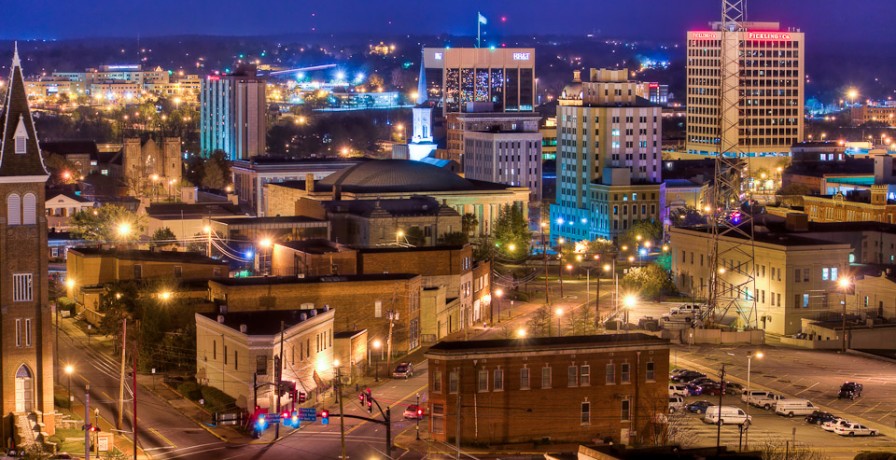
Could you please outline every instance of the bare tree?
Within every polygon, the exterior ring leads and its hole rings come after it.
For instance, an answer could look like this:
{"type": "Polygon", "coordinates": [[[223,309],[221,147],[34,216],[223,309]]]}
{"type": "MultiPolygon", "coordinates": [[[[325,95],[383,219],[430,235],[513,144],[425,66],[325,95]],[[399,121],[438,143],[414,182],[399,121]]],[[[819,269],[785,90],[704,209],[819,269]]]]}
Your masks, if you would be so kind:
{"type": "Polygon", "coordinates": [[[828,458],[821,451],[810,448],[807,444],[796,442],[776,440],[768,440],[758,448],[759,452],[764,460],[824,460],[828,458]]]}

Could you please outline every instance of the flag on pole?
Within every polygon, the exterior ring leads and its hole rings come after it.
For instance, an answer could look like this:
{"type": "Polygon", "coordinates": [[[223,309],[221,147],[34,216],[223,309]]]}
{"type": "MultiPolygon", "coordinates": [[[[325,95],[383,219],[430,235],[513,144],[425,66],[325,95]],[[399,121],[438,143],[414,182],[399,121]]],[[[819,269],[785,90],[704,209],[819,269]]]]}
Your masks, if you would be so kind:
{"type": "Polygon", "coordinates": [[[484,16],[480,13],[478,13],[478,19],[479,23],[483,25],[487,25],[487,20],[485,16],[484,16]]]}

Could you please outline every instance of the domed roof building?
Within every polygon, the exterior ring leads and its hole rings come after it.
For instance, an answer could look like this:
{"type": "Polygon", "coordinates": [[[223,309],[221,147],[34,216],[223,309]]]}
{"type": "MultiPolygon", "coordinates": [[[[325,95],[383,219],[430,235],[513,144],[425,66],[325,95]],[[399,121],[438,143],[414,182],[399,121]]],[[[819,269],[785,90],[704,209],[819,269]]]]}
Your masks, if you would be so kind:
{"type": "Polygon", "coordinates": [[[429,196],[462,214],[474,214],[478,220],[481,234],[488,233],[493,221],[498,217],[501,208],[506,205],[518,205],[527,214],[530,190],[526,187],[512,186],[463,178],[447,170],[430,164],[409,160],[371,160],[362,162],[318,180],[309,174],[303,182],[299,180],[265,184],[264,189],[266,206],[264,216],[284,216],[303,215],[303,200],[326,201],[357,200],[380,200],[409,198],[413,196],[429,196]]]}

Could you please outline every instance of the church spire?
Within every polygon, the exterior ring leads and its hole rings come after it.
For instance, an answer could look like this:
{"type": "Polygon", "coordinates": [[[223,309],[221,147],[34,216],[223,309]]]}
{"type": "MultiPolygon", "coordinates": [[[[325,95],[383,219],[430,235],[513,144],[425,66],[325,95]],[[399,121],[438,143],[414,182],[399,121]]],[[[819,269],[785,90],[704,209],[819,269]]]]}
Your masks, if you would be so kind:
{"type": "Polygon", "coordinates": [[[14,50],[5,106],[2,140],[0,144],[0,178],[12,176],[30,176],[36,181],[44,182],[49,177],[41,155],[33,119],[28,104],[21,64],[16,43],[14,50]]]}
{"type": "Polygon", "coordinates": [[[426,82],[425,71],[425,59],[421,49],[421,59],[420,70],[418,79],[417,98],[415,102],[418,106],[424,103],[428,100],[427,84],[426,82]]]}

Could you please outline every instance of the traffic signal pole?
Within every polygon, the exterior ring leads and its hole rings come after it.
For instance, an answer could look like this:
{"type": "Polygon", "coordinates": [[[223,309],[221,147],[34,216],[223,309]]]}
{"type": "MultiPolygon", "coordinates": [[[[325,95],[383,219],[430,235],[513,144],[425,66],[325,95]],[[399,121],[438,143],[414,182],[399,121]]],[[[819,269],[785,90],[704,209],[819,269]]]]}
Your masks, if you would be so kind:
{"type": "Polygon", "coordinates": [[[90,460],[90,431],[88,427],[90,419],[90,397],[89,393],[90,389],[90,385],[86,383],[85,388],[85,416],[84,420],[85,444],[85,460],[90,460]]]}

